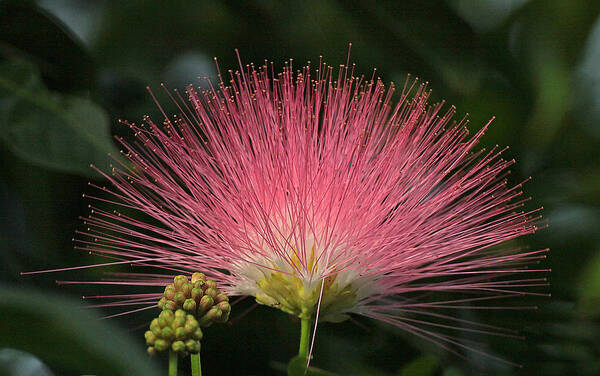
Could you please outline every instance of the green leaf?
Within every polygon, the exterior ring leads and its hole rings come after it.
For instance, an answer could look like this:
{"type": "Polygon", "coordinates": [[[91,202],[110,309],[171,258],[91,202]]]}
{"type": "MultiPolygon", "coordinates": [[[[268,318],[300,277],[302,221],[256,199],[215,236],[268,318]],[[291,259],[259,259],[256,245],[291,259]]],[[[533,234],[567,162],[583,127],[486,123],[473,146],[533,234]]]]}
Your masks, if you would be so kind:
{"type": "Polygon", "coordinates": [[[593,259],[584,266],[581,279],[579,285],[579,303],[581,311],[587,316],[596,317],[600,314],[600,252],[593,259]]]}
{"type": "Polygon", "coordinates": [[[287,369],[288,376],[335,376],[336,374],[317,368],[313,367],[306,368],[307,361],[305,357],[296,356],[289,361],[287,369]]]}
{"type": "Polygon", "coordinates": [[[523,135],[528,148],[541,150],[550,146],[564,131],[573,96],[573,70],[581,55],[581,50],[585,45],[590,31],[597,20],[600,9],[600,2],[592,0],[571,1],[551,0],[532,2],[526,6],[514,22],[519,24],[518,30],[512,37],[513,53],[527,71],[534,91],[535,100],[530,119],[523,135]],[[539,17],[542,13],[546,17],[539,17]]]}
{"type": "Polygon", "coordinates": [[[0,2],[0,43],[32,58],[41,69],[45,81],[49,83],[52,88],[59,88],[63,90],[78,90],[91,88],[95,81],[95,68],[91,57],[81,43],[68,29],[61,21],[41,9],[33,1],[13,0],[0,2]]]}
{"type": "Polygon", "coordinates": [[[0,349],[0,374],[7,376],[54,376],[52,372],[48,369],[46,365],[33,355],[22,351],[8,348],[0,349]]]}
{"type": "Polygon", "coordinates": [[[464,373],[463,373],[458,369],[454,367],[449,367],[451,368],[448,368],[444,371],[443,376],[464,376],[464,373]]]}
{"type": "Polygon", "coordinates": [[[70,300],[16,287],[0,286],[0,333],[0,347],[9,347],[26,351],[38,357],[51,368],[56,368],[72,372],[103,375],[139,375],[150,376],[159,374],[142,347],[143,341],[141,336],[137,344],[107,321],[102,321],[98,315],[70,300]]]}
{"type": "Polygon", "coordinates": [[[469,0],[451,0],[447,2],[458,14],[473,27],[473,29],[480,33],[488,32],[498,27],[513,13],[530,0],[481,0],[477,1],[469,0]]]}
{"type": "Polygon", "coordinates": [[[355,18],[357,23],[362,23],[362,29],[375,38],[378,46],[395,46],[384,50],[387,60],[376,66],[389,74],[402,68],[400,78],[404,79],[404,71],[435,81],[438,88],[443,84],[454,91],[465,94],[476,92],[481,85],[484,74],[479,48],[479,41],[474,31],[446,2],[403,2],[401,7],[394,1],[382,1],[373,4],[357,0],[353,1],[339,2],[355,18]],[[371,27],[374,23],[379,27],[371,27]]]}
{"type": "Polygon", "coordinates": [[[398,374],[400,376],[430,376],[434,374],[438,368],[439,364],[438,360],[435,356],[429,355],[425,355],[413,360],[401,369],[398,374]]]}
{"type": "Polygon", "coordinates": [[[44,89],[38,73],[32,65],[22,60],[13,60],[0,64],[0,138],[12,152],[33,164],[61,171],[85,175],[93,174],[93,170],[88,166],[92,163],[104,168],[109,162],[108,154],[120,155],[111,140],[108,116],[103,109],[87,99],[61,95],[44,89]]]}

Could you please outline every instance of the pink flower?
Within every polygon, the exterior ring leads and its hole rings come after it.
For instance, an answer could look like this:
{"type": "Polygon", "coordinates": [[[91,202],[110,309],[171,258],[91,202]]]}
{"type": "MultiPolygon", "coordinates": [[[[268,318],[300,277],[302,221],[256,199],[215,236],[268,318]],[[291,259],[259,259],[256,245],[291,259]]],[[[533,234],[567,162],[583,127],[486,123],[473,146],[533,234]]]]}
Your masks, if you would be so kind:
{"type": "MultiPolygon", "coordinates": [[[[295,73],[291,60],[279,75],[268,66],[244,68],[241,72],[230,72],[230,81],[200,92],[190,86],[187,91],[188,101],[174,97],[182,112],[158,125],[148,118],[142,126],[127,123],[135,133],[136,143],[121,140],[131,165],[114,166],[112,175],[105,175],[113,185],[111,201],[123,208],[113,212],[94,208],[80,243],[84,249],[112,260],[107,264],[124,263],[155,268],[158,274],[125,274],[101,283],[157,286],[156,294],[129,294],[110,304],[154,305],[164,285],[176,274],[202,271],[218,282],[227,295],[251,295],[259,302],[303,318],[340,322],[353,313],[381,320],[446,347],[459,342],[442,330],[465,322],[445,313],[444,309],[470,306],[489,307],[487,301],[524,295],[528,287],[546,284],[530,266],[545,256],[546,250],[525,250],[506,242],[537,231],[535,211],[524,212],[521,185],[509,186],[506,179],[513,161],[500,158],[505,149],[477,150],[476,145],[490,123],[470,137],[465,120],[453,122],[454,108],[443,110],[443,104],[427,105],[429,93],[424,84],[406,84],[397,103],[393,104],[394,85],[387,88],[380,80],[354,76],[354,67],[342,66],[337,72],[320,62],[313,72],[308,65],[295,73]]],[[[467,330],[503,333],[486,325],[473,323],[467,330]]]]}

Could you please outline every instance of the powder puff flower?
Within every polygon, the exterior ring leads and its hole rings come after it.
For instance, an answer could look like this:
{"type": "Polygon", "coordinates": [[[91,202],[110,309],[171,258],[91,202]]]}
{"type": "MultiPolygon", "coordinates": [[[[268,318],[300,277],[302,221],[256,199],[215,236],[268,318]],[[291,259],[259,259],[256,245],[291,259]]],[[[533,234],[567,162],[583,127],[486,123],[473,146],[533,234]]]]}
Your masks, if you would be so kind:
{"type": "MultiPolygon", "coordinates": [[[[336,70],[321,63],[295,71],[290,60],[281,73],[275,74],[271,65],[247,66],[219,77],[218,85],[202,90],[188,87],[186,101],[177,92],[173,98],[181,113],[175,117],[164,116],[164,124],[157,124],[147,117],[142,125],[128,124],[136,135],[133,143],[120,138],[128,163],[121,164],[106,175],[113,188],[98,187],[113,196],[107,200],[121,207],[113,212],[94,207],[80,242],[82,248],[113,260],[106,265],[124,263],[156,269],[156,274],[126,274],[100,283],[157,286],[156,294],[116,296],[114,304],[154,304],[173,275],[202,271],[215,280],[227,295],[252,296],[260,303],[306,320],[339,322],[354,314],[382,320],[447,348],[461,343],[442,330],[459,326],[464,330],[495,333],[500,329],[477,323],[465,328],[465,322],[440,310],[483,304],[490,300],[523,295],[529,286],[545,285],[530,265],[545,257],[546,250],[525,250],[506,242],[537,231],[535,211],[523,211],[521,184],[512,187],[505,180],[514,161],[501,158],[504,149],[479,150],[475,147],[490,123],[471,136],[465,119],[453,122],[454,108],[444,109],[443,104],[428,105],[429,90],[414,82],[406,84],[399,94],[379,79],[354,75],[354,67],[346,65],[336,70]]],[[[102,194],[94,198],[107,201],[102,194]]]]}

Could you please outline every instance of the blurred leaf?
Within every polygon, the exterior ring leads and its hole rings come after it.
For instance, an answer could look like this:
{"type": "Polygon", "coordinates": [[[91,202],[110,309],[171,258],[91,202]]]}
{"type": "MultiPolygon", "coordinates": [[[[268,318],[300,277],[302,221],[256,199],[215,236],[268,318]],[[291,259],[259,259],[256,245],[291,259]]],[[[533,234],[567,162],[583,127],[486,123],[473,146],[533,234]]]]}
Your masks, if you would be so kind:
{"type": "Polygon", "coordinates": [[[108,153],[120,155],[111,140],[108,117],[103,109],[86,99],[60,95],[46,90],[33,66],[23,61],[15,60],[0,64],[0,107],[3,111],[0,120],[0,137],[10,150],[22,158],[34,164],[62,171],[86,175],[94,173],[88,164],[93,163],[102,168],[108,164],[108,153]]]}
{"type": "Polygon", "coordinates": [[[50,84],[50,88],[59,88],[67,90],[78,89],[87,89],[93,84],[95,72],[93,63],[91,58],[81,44],[65,26],[57,19],[38,7],[33,1],[2,1],[0,5],[0,43],[4,43],[23,52],[33,59],[40,68],[46,82],[50,84]]]}
{"type": "Polygon", "coordinates": [[[489,31],[497,27],[505,21],[508,16],[513,12],[524,4],[530,0],[449,0],[448,2],[456,11],[464,19],[476,30],[481,33],[489,31]]]}
{"type": "Polygon", "coordinates": [[[540,150],[549,146],[554,141],[566,124],[565,119],[568,111],[571,107],[572,93],[572,71],[576,64],[600,11],[600,2],[593,0],[570,1],[550,0],[528,3],[513,21],[511,47],[513,53],[528,72],[532,87],[535,93],[535,104],[527,127],[524,131],[528,147],[540,150]]]}
{"type": "Polygon", "coordinates": [[[425,81],[436,79],[436,86],[440,87],[443,83],[450,89],[463,94],[472,93],[480,87],[484,72],[481,59],[478,53],[478,40],[472,28],[445,2],[406,1],[399,7],[397,2],[391,1],[372,3],[360,1],[340,2],[355,18],[359,22],[376,37],[377,44],[387,46],[385,50],[387,61],[397,61],[384,69],[389,69],[388,73],[394,72],[390,69],[398,69],[398,61],[411,74],[424,74],[425,81]]]}
{"type": "Polygon", "coordinates": [[[0,286],[0,332],[11,334],[0,336],[0,345],[24,350],[37,356],[50,366],[80,373],[92,373],[102,375],[139,375],[150,376],[160,374],[150,359],[142,350],[143,339],[137,345],[108,322],[100,320],[99,316],[90,311],[84,310],[80,305],[59,297],[14,287],[0,286]]]}
{"type": "Polygon", "coordinates": [[[574,93],[573,98],[575,106],[573,113],[577,120],[577,125],[586,131],[587,134],[594,136],[596,140],[600,139],[600,71],[598,67],[600,63],[600,19],[598,19],[589,35],[575,74],[574,93]]]}
{"type": "Polygon", "coordinates": [[[600,313],[600,253],[598,253],[591,261],[587,263],[583,269],[582,276],[579,284],[580,306],[584,314],[591,316],[598,316],[600,313]]]}
{"type": "Polygon", "coordinates": [[[44,363],[34,356],[25,352],[9,348],[0,349],[0,374],[7,376],[53,376],[53,374],[44,363]]]}
{"type": "Polygon", "coordinates": [[[558,133],[560,129],[564,124],[564,118],[570,106],[571,90],[571,72],[562,57],[553,51],[559,46],[549,45],[533,52],[532,60],[536,61],[533,76],[537,97],[526,134],[530,146],[547,146],[558,133]]]}
{"type": "Polygon", "coordinates": [[[412,361],[402,368],[398,373],[399,376],[429,376],[433,375],[439,366],[439,362],[437,358],[431,355],[424,355],[412,361]]]}
{"type": "Polygon", "coordinates": [[[445,368],[443,375],[444,376],[461,376],[465,375],[458,369],[454,367],[450,367],[446,369],[445,368]]]}
{"type": "Polygon", "coordinates": [[[306,358],[304,357],[296,356],[289,361],[287,369],[288,376],[335,376],[336,374],[317,368],[313,367],[306,368],[306,358]]]}
{"type": "MultiPolygon", "coordinates": [[[[210,56],[221,56],[225,53],[234,57],[233,53],[235,36],[240,34],[248,38],[257,32],[253,30],[243,31],[243,20],[232,20],[225,3],[217,1],[198,2],[180,1],[170,2],[139,0],[119,1],[105,1],[106,10],[100,23],[97,36],[91,45],[92,52],[97,62],[126,76],[142,80],[144,84],[152,86],[162,79],[162,75],[171,60],[182,53],[198,50],[206,53],[210,56]],[[177,22],[164,22],[170,19],[177,22]]],[[[207,72],[198,71],[186,81],[193,82],[198,75],[203,75],[207,72]]],[[[231,5],[236,8],[242,5],[231,5]]]]}

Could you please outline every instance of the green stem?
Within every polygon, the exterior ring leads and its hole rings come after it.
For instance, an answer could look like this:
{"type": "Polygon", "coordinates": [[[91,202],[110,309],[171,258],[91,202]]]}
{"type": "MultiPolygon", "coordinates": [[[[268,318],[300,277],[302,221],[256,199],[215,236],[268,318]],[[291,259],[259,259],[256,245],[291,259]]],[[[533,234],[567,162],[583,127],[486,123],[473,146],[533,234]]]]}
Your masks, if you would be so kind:
{"type": "Polygon", "coordinates": [[[177,367],[178,357],[177,353],[171,350],[169,352],[169,371],[168,375],[171,376],[177,376],[177,367]]]}
{"type": "Polygon", "coordinates": [[[198,354],[191,354],[191,362],[192,376],[200,376],[202,375],[201,366],[201,362],[200,353],[196,353],[198,354]]]}
{"type": "Polygon", "coordinates": [[[299,349],[298,356],[306,359],[308,357],[310,338],[310,333],[311,325],[310,319],[306,319],[302,318],[301,321],[301,335],[299,349]]]}

